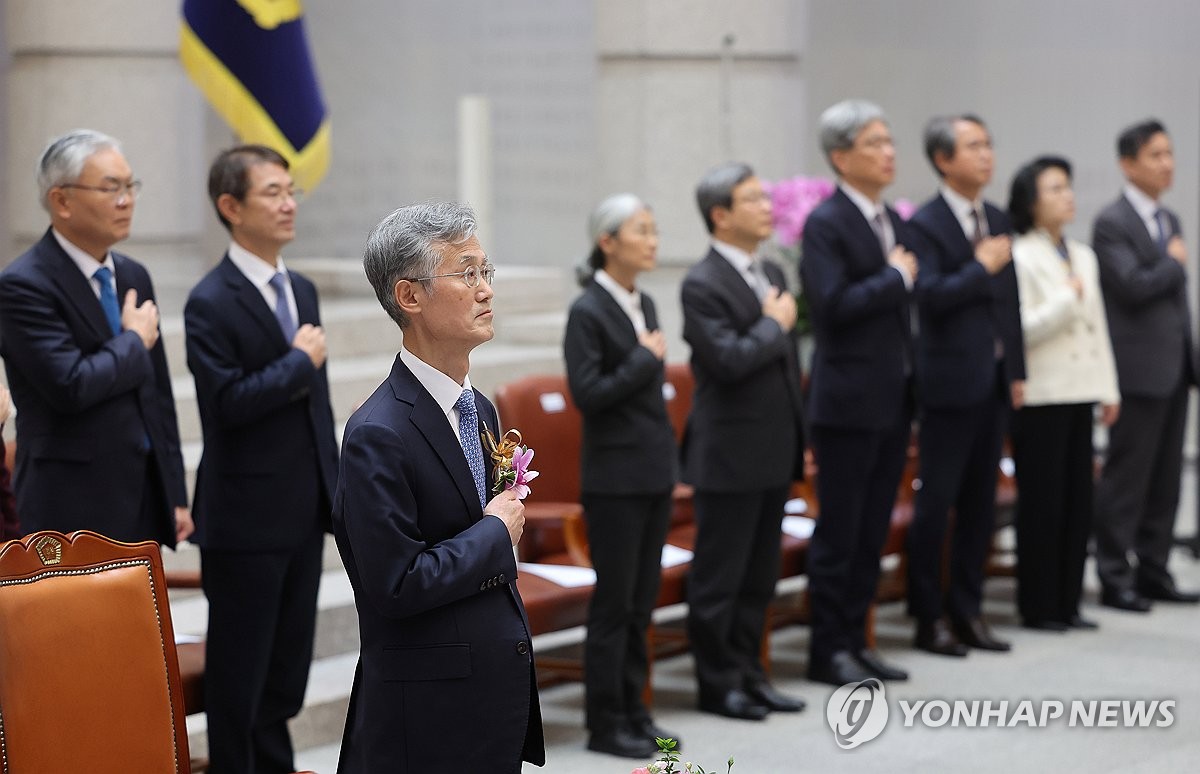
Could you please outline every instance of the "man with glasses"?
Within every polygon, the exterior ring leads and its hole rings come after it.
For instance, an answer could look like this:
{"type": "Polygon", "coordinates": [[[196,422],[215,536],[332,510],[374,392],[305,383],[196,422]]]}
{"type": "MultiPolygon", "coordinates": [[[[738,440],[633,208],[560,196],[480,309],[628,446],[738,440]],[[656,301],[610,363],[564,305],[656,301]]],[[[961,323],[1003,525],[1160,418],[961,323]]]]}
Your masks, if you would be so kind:
{"type": "Polygon", "coordinates": [[[493,338],[493,270],[475,234],[476,220],[470,208],[454,203],[430,203],[400,208],[380,222],[368,237],[362,264],[382,307],[403,332],[403,345],[387,378],[352,416],[344,431],[339,484],[333,514],[335,536],[356,598],[361,644],[339,763],[339,774],[419,774],[456,771],[518,774],[524,761],[544,764],[544,745],[529,626],[517,587],[514,550],[523,532],[524,507],[512,489],[496,493],[480,437],[485,428],[495,436],[500,432],[495,407],[472,386],[468,373],[473,349],[493,338]]]}
{"type": "Polygon", "coordinates": [[[129,236],[135,201],[140,186],[114,138],[89,130],[76,130],[52,140],[41,156],[37,178],[41,203],[52,223],[42,238],[0,274],[0,345],[17,414],[16,503],[24,531],[89,529],[123,541],[153,540],[172,547],[192,532],[171,382],[158,326],[159,315],[149,274],[141,264],[110,249],[129,236]]]}
{"type": "Polygon", "coordinates": [[[205,683],[209,750],[213,774],[293,771],[293,751],[286,723],[301,710],[312,653],[324,534],[330,526],[331,501],[336,484],[337,451],[326,371],[326,343],[319,319],[317,291],[310,281],[285,267],[280,250],[294,238],[298,191],[294,188],[286,160],[271,148],[246,144],[221,153],[210,167],[208,188],[216,213],[232,237],[225,258],[193,288],[184,310],[188,365],[193,374],[204,439],[195,492],[196,542],[201,548],[203,586],[209,605],[205,683]]]}
{"type": "Polygon", "coordinates": [[[802,478],[803,443],[798,359],[792,334],[797,308],[780,267],[757,256],[757,248],[773,231],[771,201],[749,165],[729,162],[708,171],[696,187],[696,201],[712,240],[708,254],[687,273],[681,290],[685,340],[689,343],[696,388],[683,446],[683,480],[693,486],[697,532],[694,558],[688,581],[688,630],[695,656],[700,710],[744,720],[762,720],[771,712],[796,712],[805,708],[802,700],[782,694],[769,684],[760,656],[766,613],[779,576],[782,512],[793,479],[802,478]]]}

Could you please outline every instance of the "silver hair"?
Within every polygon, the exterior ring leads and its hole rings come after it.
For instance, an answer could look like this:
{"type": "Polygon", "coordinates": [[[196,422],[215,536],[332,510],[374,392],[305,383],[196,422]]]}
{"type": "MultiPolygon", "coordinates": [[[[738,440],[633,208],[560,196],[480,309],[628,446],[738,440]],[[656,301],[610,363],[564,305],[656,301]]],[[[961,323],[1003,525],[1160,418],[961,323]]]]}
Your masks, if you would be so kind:
{"type": "Polygon", "coordinates": [[[618,232],[622,224],[640,210],[648,209],[642,200],[634,194],[628,193],[621,193],[607,197],[593,210],[588,220],[588,234],[591,244],[595,245],[604,234],[614,235],[618,232]]]}
{"type": "MultiPolygon", "coordinates": [[[[436,273],[442,259],[438,246],[462,244],[475,235],[477,228],[475,214],[469,206],[453,202],[427,202],[397,209],[381,221],[369,234],[364,251],[363,268],[380,304],[401,329],[406,329],[411,320],[395,301],[394,288],[399,280],[427,277],[436,273]]],[[[421,284],[432,293],[432,281],[426,280],[421,284]]]]}
{"type": "Polygon", "coordinates": [[[852,99],[840,102],[826,109],[821,115],[819,121],[819,135],[822,150],[833,171],[838,172],[832,161],[832,151],[850,149],[856,138],[865,126],[874,121],[880,121],[886,124],[886,118],[880,106],[868,101],[852,99]]]}
{"type": "Polygon", "coordinates": [[[953,159],[957,146],[957,124],[961,121],[973,123],[986,130],[984,122],[974,114],[965,113],[957,115],[941,115],[931,118],[924,130],[923,138],[925,154],[938,177],[944,177],[943,173],[936,163],[936,158],[939,153],[947,159],[953,159]]]}
{"type": "Polygon", "coordinates": [[[77,182],[88,158],[102,150],[110,149],[120,150],[119,142],[111,136],[90,129],[76,129],[52,140],[43,151],[40,157],[37,173],[37,183],[39,191],[39,200],[42,207],[49,212],[48,197],[49,191],[56,186],[77,182]]]}

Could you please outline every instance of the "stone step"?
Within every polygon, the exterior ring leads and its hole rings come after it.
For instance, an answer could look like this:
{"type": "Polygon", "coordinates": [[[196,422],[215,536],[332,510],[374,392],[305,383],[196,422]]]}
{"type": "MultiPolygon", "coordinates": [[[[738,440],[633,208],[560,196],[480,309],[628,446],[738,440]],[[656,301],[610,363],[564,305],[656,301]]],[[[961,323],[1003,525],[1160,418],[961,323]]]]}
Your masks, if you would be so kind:
{"type": "Polygon", "coordinates": [[[554,311],[526,313],[497,320],[495,326],[497,340],[508,344],[561,347],[567,318],[567,313],[564,307],[554,311]]]}

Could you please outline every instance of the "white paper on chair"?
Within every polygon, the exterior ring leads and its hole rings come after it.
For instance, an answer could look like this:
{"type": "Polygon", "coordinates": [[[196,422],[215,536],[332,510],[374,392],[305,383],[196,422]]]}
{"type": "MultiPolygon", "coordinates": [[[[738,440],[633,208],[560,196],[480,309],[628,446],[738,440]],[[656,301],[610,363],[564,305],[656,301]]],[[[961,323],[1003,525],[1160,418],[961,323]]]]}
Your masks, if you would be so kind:
{"type": "Polygon", "coordinates": [[[668,543],[663,546],[661,557],[661,567],[666,568],[688,563],[692,560],[694,555],[692,551],[679,547],[673,545],[668,543]]]}
{"type": "Polygon", "coordinates": [[[594,585],[596,581],[596,574],[592,568],[569,565],[562,565],[519,562],[518,571],[538,576],[564,587],[570,588],[594,585]]]}
{"type": "Polygon", "coordinates": [[[791,515],[784,515],[782,523],[782,533],[798,539],[807,539],[811,538],[815,528],[816,521],[810,517],[791,515]]]}
{"type": "Polygon", "coordinates": [[[808,507],[807,501],[803,498],[792,498],[787,501],[784,506],[784,513],[788,515],[803,515],[807,513],[808,507]]]}
{"type": "Polygon", "coordinates": [[[203,636],[181,633],[175,633],[175,641],[176,645],[187,644],[196,644],[204,642],[203,636]]]}

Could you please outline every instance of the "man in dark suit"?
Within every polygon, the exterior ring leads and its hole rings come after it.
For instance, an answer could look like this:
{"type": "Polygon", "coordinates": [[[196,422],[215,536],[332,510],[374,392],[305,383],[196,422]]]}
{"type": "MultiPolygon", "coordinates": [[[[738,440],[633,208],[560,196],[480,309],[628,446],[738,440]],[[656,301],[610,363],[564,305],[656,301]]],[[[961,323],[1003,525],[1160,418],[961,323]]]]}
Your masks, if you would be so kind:
{"type": "Polygon", "coordinates": [[[685,340],[689,343],[696,387],[683,445],[684,480],[693,486],[697,531],[694,557],[688,579],[688,630],[696,663],[700,710],[736,718],[761,720],[771,711],[795,712],[804,708],[804,702],[778,692],[768,682],[760,657],[766,610],[778,581],[783,508],[792,480],[800,477],[803,442],[798,360],[792,332],[797,310],[780,267],[755,256],[758,245],[772,234],[771,201],[749,166],[731,162],[709,171],[696,187],[697,203],[713,241],[708,254],[688,272],[681,289],[685,340]]]}
{"type": "Polygon", "coordinates": [[[920,268],[916,289],[921,321],[916,360],[920,430],[920,480],[908,542],[908,606],[917,621],[916,647],[940,655],[965,656],[968,646],[991,651],[1009,651],[1010,644],[993,636],[981,616],[984,568],[994,529],[997,470],[1010,402],[1019,408],[1024,378],[1024,350],[1015,271],[1011,262],[1011,226],[1005,213],[981,197],[994,172],[991,137],[979,117],[965,115],[934,117],[925,128],[925,152],[942,182],[941,190],[913,216],[920,268]],[[950,509],[955,513],[947,569],[942,565],[950,509]]]}
{"type": "Polygon", "coordinates": [[[334,504],[334,530],[358,608],[361,644],[339,764],[340,774],[409,773],[456,771],[519,773],[522,759],[543,765],[545,753],[529,626],[517,588],[514,550],[524,528],[524,507],[512,489],[494,495],[479,436],[484,428],[496,435],[499,429],[495,409],[468,378],[470,351],[494,336],[491,305],[493,269],[476,236],[472,210],[459,204],[431,203],[398,209],[376,226],[365,247],[364,269],[384,309],[403,331],[403,346],[389,376],[349,420],[344,434],[340,481],[334,504]]]}
{"type": "Polygon", "coordinates": [[[907,673],[884,662],[865,642],[866,618],[878,584],[880,556],[905,461],[910,428],[913,361],[909,301],[918,270],[916,257],[905,247],[913,243],[908,224],[882,202],[882,192],[894,179],[895,149],[882,111],[870,102],[846,101],[828,108],[820,118],[820,145],[839,179],[837,191],[811,213],[805,225],[800,273],[816,340],[809,396],[810,421],[818,476],[819,515],[810,546],[808,567],[812,622],[809,679],[838,685],[873,678],[905,680],[907,673]]]}
{"type": "Polygon", "coordinates": [[[325,366],[326,352],[315,286],[304,277],[285,268],[279,251],[294,238],[296,195],[285,158],[264,146],[242,146],[220,153],[209,171],[209,193],[219,218],[233,237],[224,259],[193,288],[184,310],[188,364],[194,378],[205,443],[195,492],[196,542],[201,548],[202,583],[209,605],[205,683],[210,757],[213,772],[293,772],[293,749],[286,724],[302,707],[312,653],[322,550],[336,484],[337,453],[325,366]]]}
{"type": "Polygon", "coordinates": [[[173,395],[158,323],[159,317],[150,276],[141,264],[110,249],[128,236],[139,186],[115,139],[91,130],[76,130],[53,140],[40,157],[38,179],[41,204],[50,214],[51,225],[41,240],[0,274],[0,347],[18,414],[14,482],[23,531],[89,529],[122,541],[154,540],[171,547],[192,533],[173,395]]]}
{"type": "Polygon", "coordinates": [[[1188,390],[1197,376],[1187,295],[1187,252],[1177,215],[1158,202],[1172,184],[1174,165],[1171,141],[1162,124],[1152,119],[1127,128],[1118,139],[1119,162],[1127,182],[1122,195],[1096,217],[1093,236],[1121,394],[1121,414],[1110,429],[1106,459],[1096,493],[1096,555],[1103,605],[1142,613],[1150,608],[1152,600],[1194,603],[1200,601],[1200,594],[1178,590],[1167,566],[1178,505],[1188,390]],[[1136,554],[1136,567],[1130,560],[1130,552],[1136,554]]]}

